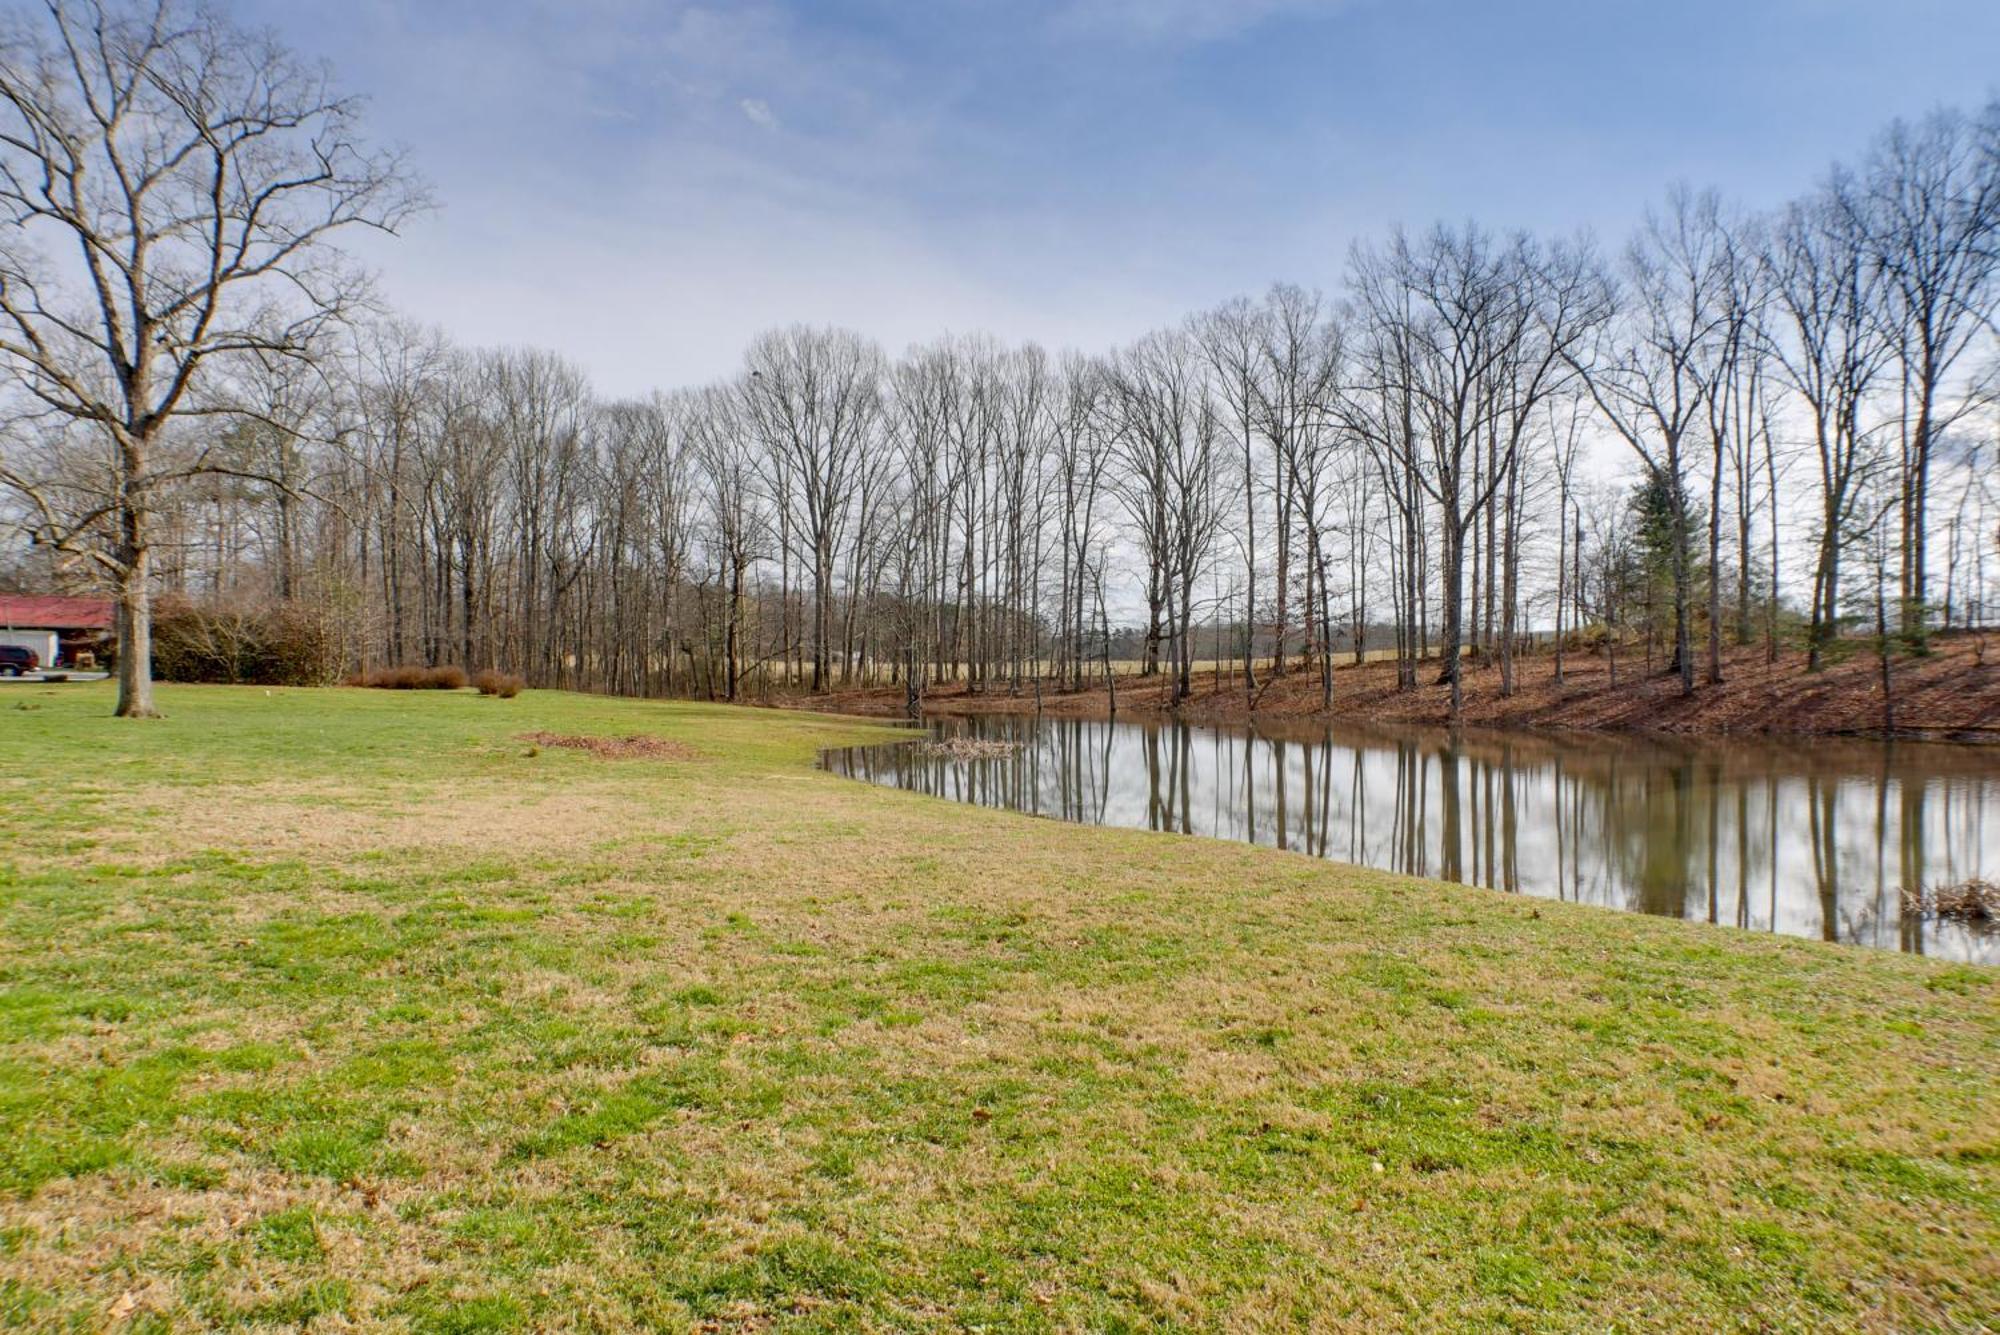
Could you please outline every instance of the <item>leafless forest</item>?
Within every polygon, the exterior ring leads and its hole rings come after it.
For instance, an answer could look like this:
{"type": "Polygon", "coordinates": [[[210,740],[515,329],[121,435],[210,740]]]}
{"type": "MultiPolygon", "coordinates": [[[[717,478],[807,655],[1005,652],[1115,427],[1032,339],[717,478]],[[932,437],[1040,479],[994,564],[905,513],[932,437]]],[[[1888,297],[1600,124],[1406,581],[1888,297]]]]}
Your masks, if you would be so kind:
{"type": "Polygon", "coordinates": [[[1717,676],[1725,643],[1921,654],[1930,635],[1990,621],[2000,600],[2000,339],[2000,104],[1895,122],[1801,198],[1762,212],[1673,185],[1622,243],[1522,234],[1465,222],[1328,245],[1326,288],[1279,283],[1104,352],[1056,351],[971,335],[890,352],[841,328],[777,328],[752,343],[733,379],[609,402],[574,365],[538,349],[457,347],[411,314],[384,313],[338,247],[343,232],[397,226],[428,201],[399,158],[369,148],[348,104],[313,68],[218,26],[119,5],[75,3],[11,35],[0,59],[0,357],[6,388],[0,499],[14,530],[4,577],[23,589],[105,589],[119,599],[123,708],[146,713],[149,625],[160,599],[224,621],[287,607],[323,627],[345,668],[422,662],[523,671],[535,685],[736,699],[778,689],[953,680],[996,691],[1074,688],[1132,658],[1188,691],[1197,658],[1236,660],[1239,680],[1306,672],[1331,700],[1334,662],[1369,645],[1397,650],[1404,682],[1457,679],[1468,655],[1511,677],[1516,653],[1655,646],[1689,692],[1717,676]]]}

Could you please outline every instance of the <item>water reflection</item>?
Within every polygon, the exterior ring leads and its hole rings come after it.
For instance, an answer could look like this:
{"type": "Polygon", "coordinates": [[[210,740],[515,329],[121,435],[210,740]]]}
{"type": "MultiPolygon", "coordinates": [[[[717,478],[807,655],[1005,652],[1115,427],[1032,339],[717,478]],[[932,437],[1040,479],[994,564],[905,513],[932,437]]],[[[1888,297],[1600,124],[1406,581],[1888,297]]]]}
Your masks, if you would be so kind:
{"type": "Polygon", "coordinates": [[[1977,927],[1907,918],[1900,911],[1900,887],[2000,874],[2000,753],[1988,748],[1851,741],[1671,741],[1641,738],[1441,730],[1348,724],[1302,732],[999,717],[934,724],[933,733],[1009,741],[1016,750],[968,761],[909,744],[828,752],[827,768],[871,782],[1067,820],[1248,840],[1353,863],[1601,906],[1986,962],[2000,961],[2000,936],[1977,927]]]}

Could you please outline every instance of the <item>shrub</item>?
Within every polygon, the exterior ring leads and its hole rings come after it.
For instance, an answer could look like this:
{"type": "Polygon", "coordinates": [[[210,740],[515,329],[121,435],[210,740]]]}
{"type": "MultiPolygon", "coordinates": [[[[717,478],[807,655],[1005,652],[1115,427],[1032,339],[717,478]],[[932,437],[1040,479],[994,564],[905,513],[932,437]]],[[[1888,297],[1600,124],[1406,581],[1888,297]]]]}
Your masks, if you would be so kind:
{"type": "Polygon", "coordinates": [[[153,668],[157,679],[176,682],[321,687],[337,677],[339,647],[329,621],[316,609],[295,602],[264,605],[203,604],[173,598],[156,607],[153,625],[153,668]]]}
{"type": "Polygon", "coordinates": [[[469,682],[463,669],[453,666],[425,667],[416,664],[378,668],[356,674],[347,679],[347,685],[379,689],[404,690],[431,689],[456,690],[464,688],[469,682]]]}
{"type": "Polygon", "coordinates": [[[480,671],[473,679],[473,683],[481,694],[507,699],[515,698],[525,686],[525,680],[521,675],[505,673],[490,668],[480,671]]]}

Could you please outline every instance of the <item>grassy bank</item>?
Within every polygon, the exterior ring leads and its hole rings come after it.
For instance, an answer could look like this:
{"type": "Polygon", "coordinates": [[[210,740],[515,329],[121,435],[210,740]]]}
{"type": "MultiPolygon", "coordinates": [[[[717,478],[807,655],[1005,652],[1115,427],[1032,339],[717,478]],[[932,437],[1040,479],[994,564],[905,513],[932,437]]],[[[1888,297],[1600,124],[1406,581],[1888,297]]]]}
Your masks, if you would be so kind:
{"type": "MultiPolygon", "coordinates": [[[[1517,660],[1514,691],[1505,695],[1500,667],[1468,658],[1464,670],[1463,723],[1480,726],[1655,731],[1686,734],[1883,735],[2000,742],[2000,637],[1963,634],[1937,637],[1922,657],[1900,653],[1891,659],[1889,706],[1885,710],[1879,659],[1863,643],[1843,641],[1819,671],[1809,671],[1804,652],[1786,647],[1772,660],[1760,645],[1725,650],[1722,682],[1708,684],[1702,658],[1695,693],[1686,697],[1664,660],[1621,649],[1615,664],[1603,652],[1567,654],[1562,682],[1555,679],[1553,654],[1542,648],[1517,660]]],[[[1324,710],[1317,665],[1292,665],[1279,677],[1260,664],[1256,690],[1246,689],[1239,665],[1203,663],[1178,716],[1197,724],[1319,717],[1440,725],[1450,719],[1449,689],[1436,683],[1437,663],[1425,661],[1416,690],[1399,690],[1393,658],[1355,664],[1343,657],[1333,674],[1333,707],[1324,710]]],[[[1074,716],[1103,717],[1113,702],[1100,682],[1076,692],[997,684],[975,693],[954,682],[929,689],[924,707],[935,714],[1043,711],[1074,716]]],[[[905,707],[904,690],[899,686],[844,690],[816,698],[794,697],[784,702],[868,716],[901,717],[905,707]]],[[[1129,717],[1175,713],[1165,677],[1117,673],[1116,712],[1129,717]]]]}
{"type": "Polygon", "coordinates": [[[102,688],[18,687],[0,698],[0,1326],[20,1329],[765,1329],[1570,1328],[1971,1329],[2000,1313],[2000,979],[1962,966],[1512,899],[1233,845],[1042,822],[845,782],[809,769],[815,746],[872,735],[852,720],[564,696],[162,688],[162,723],[113,722],[102,688]],[[516,739],[525,732],[660,737],[650,754],[616,757],[516,739]]]}

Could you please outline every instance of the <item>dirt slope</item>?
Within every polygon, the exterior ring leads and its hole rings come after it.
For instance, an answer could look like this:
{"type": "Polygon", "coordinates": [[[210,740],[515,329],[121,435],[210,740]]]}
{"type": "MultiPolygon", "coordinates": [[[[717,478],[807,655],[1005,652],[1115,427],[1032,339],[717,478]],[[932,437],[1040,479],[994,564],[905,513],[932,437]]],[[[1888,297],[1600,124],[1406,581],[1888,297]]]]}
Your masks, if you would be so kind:
{"type": "MultiPolygon", "coordinates": [[[[1817,673],[1808,673],[1803,652],[1784,651],[1770,663],[1761,646],[1725,652],[1722,683],[1708,686],[1698,670],[1695,694],[1682,697],[1678,680],[1636,656],[1620,655],[1615,683],[1607,659],[1596,655],[1566,656],[1563,682],[1554,681],[1552,657],[1539,655],[1517,662],[1514,694],[1503,697],[1499,667],[1467,662],[1463,721],[1469,724],[1716,734],[1882,734],[1887,724],[1877,659],[1859,648],[1817,673]]],[[[1898,735],[2000,742],[2000,638],[1990,637],[1984,652],[1975,636],[1939,637],[1929,655],[1893,660],[1893,732],[1898,735]]],[[[1237,675],[1203,672],[1179,715],[1193,722],[1241,722],[1248,718],[1300,718],[1321,713],[1318,673],[1295,667],[1276,679],[1260,668],[1260,688],[1251,698],[1237,675]]],[[[1434,682],[1435,664],[1427,664],[1416,691],[1398,692],[1394,663],[1343,664],[1335,673],[1332,717],[1426,723],[1448,722],[1449,691],[1434,682]]],[[[974,694],[955,684],[926,691],[926,713],[1034,712],[1102,716],[1111,705],[1102,685],[1083,692],[996,688],[974,694]]],[[[905,692],[896,686],[784,698],[773,703],[887,717],[902,715],[905,692]]],[[[1168,713],[1167,685],[1160,679],[1128,678],[1118,681],[1116,712],[1123,717],[1168,713]]]]}

